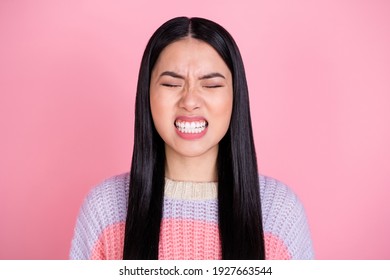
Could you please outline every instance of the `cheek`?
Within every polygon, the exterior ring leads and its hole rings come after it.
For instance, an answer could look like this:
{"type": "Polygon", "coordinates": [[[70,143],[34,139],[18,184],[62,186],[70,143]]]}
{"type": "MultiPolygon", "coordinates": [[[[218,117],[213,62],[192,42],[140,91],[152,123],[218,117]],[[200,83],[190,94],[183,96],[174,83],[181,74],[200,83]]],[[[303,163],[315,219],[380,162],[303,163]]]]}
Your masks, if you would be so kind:
{"type": "Polygon", "coordinates": [[[233,101],[231,96],[230,96],[223,99],[219,99],[218,102],[215,103],[215,106],[216,110],[215,111],[218,117],[229,124],[231,116],[232,111],[233,101]]]}
{"type": "Polygon", "coordinates": [[[163,109],[160,102],[158,102],[158,100],[155,95],[151,94],[150,99],[150,108],[154,125],[158,132],[159,130],[160,124],[159,119],[160,121],[163,111],[163,109]]]}
{"type": "Polygon", "coordinates": [[[169,109],[169,103],[168,105],[165,99],[158,98],[158,95],[155,95],[151,94],[150,99],[150,105],[153,122],[156,129],[159,134],[164,139],[163,135],[167,133],[172,125],[170,112],[172,112],[172,109],[169,109]]]}
{"type": "Polygon", "coordinates": [[[155,117],[159,115],[162,110],[161,105],[155,97],[151,96],[150,99],[150,107],[153,118],[154,120],[155,118],[155,117]]]}

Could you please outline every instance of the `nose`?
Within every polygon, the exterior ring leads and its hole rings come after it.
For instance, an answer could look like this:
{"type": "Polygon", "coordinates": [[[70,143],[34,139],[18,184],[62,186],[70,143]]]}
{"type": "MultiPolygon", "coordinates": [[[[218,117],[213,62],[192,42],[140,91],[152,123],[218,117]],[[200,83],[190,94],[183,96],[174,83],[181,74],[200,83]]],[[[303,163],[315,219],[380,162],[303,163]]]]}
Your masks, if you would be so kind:
{"type": "Polygon", "coordinates": [[[199,94],[195,88],[193,87],[187,87],[189,88],[184,88],[179,103],[180,108],[182,108],[189,112],[197,109],[200,107],[201,101],[199,94]]]}

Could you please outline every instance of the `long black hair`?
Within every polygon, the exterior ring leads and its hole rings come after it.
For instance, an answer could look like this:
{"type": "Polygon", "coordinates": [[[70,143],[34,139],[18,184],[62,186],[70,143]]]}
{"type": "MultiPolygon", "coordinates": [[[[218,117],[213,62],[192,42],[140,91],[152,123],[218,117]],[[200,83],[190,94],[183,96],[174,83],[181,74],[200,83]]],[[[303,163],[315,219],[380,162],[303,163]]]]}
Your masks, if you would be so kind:
{"type": "Polygon", "coordinates": [[[168,21],[155,31],[147,45],[142,60],[138,80],[135,108],[134,146],[130,178],[130,185],[123,254],[123,259],[157,259],[158,255],[160,228],[162,214],[165,178],[165,157],[164,142],[155,129],[151,115],[149,89],[151,73],[158,57],[165,47],[176,41],[189,36],[206,42],[218,52],[232,73],[233,81],[233,107],[230,125],[226,134],[219,143],[217,163],[218,179],[218,210],[219,228],[223,259],[265,259],[265,253],[257,163],[250,114],[248,90],[243,63],[239,50],[232,36],[222,27],[216,23],[206,19],[198,18],[177,17],[168,21]]]}

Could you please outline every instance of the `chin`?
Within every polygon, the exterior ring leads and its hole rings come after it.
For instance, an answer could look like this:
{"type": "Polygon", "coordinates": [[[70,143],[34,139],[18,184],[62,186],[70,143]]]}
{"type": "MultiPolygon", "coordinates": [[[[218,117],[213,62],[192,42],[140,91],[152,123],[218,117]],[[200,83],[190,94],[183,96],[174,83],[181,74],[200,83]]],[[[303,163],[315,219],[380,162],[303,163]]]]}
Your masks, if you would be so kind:
{"type": "MultiPolygon", "coordinates": [[[[179,155],[185,157],[195,157],[208,156],[208,154],[214,153],[214,149],[218,147],[219,146],[203,147],[191,147],[188,145],[185,146],[187,147],[181,147],[177,149],[173,149],[174,152],[179,155]]],[[[217,154],[217,149],[215,153],[217,154]]]]}

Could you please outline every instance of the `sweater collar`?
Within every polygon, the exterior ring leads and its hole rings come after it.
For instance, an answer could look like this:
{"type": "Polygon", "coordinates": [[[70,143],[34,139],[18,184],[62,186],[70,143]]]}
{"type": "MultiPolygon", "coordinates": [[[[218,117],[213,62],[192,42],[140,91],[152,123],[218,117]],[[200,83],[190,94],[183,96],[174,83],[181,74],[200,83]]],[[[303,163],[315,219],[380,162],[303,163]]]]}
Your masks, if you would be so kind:
{"type": "Polygon", "coordinates": [[[165,197],[168,198],[186,200],[204,200],[217,199],[217,186],[218,186],[217,182],[202,182],[180,181],[176,181],[165,177],[165,197]]]}

